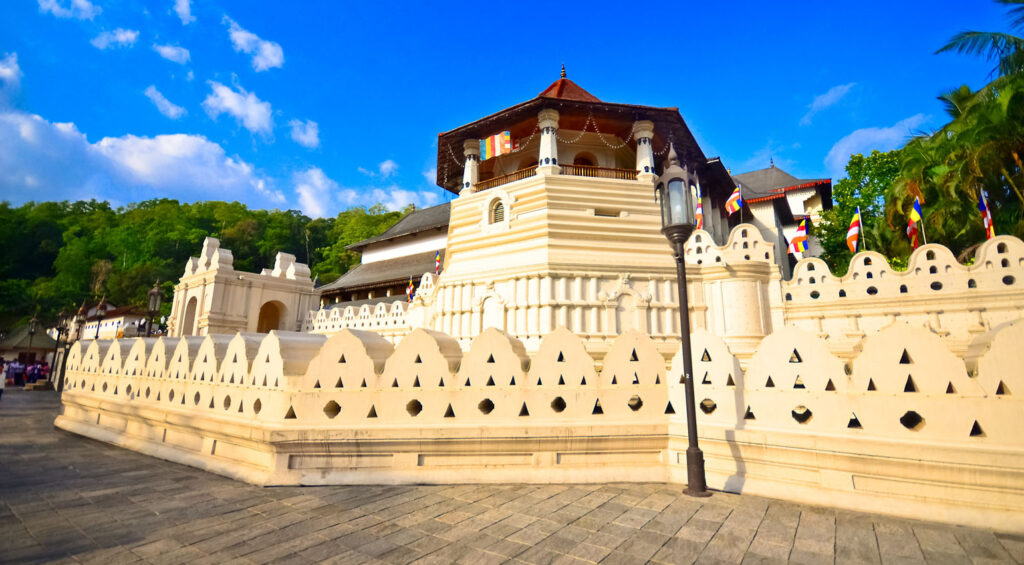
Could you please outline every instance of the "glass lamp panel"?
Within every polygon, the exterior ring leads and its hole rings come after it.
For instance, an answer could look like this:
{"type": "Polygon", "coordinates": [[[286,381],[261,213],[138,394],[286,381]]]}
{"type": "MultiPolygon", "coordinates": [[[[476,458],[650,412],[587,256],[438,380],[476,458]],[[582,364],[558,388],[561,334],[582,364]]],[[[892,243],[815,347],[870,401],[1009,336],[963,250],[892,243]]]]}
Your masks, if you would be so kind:
{"type": "Polygon", "coordinates": [[[681,224],[693,224],[691,200],[688,188],[683,183],[681,179],[674,179],[669,181],[668,186],[668,190],[670,205],[670,217],[672,225],[681,224]]]}
{"type": "Polygon", "coordinates": [[[660,201],[661,219],[662,227],[670,226],[669,200],[664,184],[659,184],[656,189],[656,196],[660,201]]]}

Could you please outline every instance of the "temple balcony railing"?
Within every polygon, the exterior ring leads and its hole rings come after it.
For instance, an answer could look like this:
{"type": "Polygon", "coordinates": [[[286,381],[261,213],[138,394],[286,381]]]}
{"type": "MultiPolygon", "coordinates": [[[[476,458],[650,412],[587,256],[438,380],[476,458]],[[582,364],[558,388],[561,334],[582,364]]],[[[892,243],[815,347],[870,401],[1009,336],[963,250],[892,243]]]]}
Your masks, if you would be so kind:
{"type": "Polygon", "coordinates": [[[562,175],[567,175],[598,178],[602,178],[637,181],[639,171],[634,169],[624,169],[583,165],[566,165],[564,164],[560,166],[562,175]]]}
{"type": "MultiPolygon", "coordinates": [[[[638,179],[639,171],[634,169],[624,169],[583,165],[561,165],[561,175],[634,181],[638,179]]],[[[477,182],[475,186],[476,191],[481,191],[536,176],[537,165],[517,170],[517,171],[477,182]]]]}
{"type": "Polygon", "coordinates": [[[538,166],[534,165],[504,175],[481,181],[476,184],[476,190],[479,191],[488,189],[527,178],[535,176],[537,167],[538,166]]]}

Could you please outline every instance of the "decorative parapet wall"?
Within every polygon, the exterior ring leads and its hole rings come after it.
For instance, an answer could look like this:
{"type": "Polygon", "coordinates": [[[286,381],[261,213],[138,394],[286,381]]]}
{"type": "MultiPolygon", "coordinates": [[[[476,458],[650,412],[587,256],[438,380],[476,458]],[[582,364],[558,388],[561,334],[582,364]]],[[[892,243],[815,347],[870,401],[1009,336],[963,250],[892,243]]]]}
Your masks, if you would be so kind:
{"type": "Polygon", "coordinates": [[[309,312],[303,327],[303,331],[320,335],[333,335],[345,329],[372,331],[376,332],[390,341],[395,343],[411,331],[407,315],[409,303],[397,301],[390,303],[380,303],[373,305],[350,306],[342,308],[324,308],[309,312]]]}
{"type": "Polygon", "coordinates": [[[947,347],[962,356],[976,337],[1002,323],[1024,317],[1024,242],[1012,236],[999,236],[985,242],[976,251],[973,266],[959,264],[947,248],[933,244],[920,247],[910,257],[906,271],[894,271],[880,253],[869,251],[858,253],[852,258],[848,274],[842,278],[833,276],[824,262],[816,258],[804,259],[795,266],[793,279],[781,284],[782,304],[772,306],[781,311],[786,325],[795,325],[828,340],[830,349],[843,357],[852,357],[864,336],[899,320],[927,326],[943,339],[947,347]]]}
{"type": "MultiPolygon", "coordinates": [[[[420,327],[394,345],[375,332],[344,330],[331,337],[294,333],[78,342],[71,348],[59,428],[258,484],[331,484],[499,482],[685,481],[686,420],[678,353],[669,365],[655,341],[637,330],[618,335],[598,363],[587,350],[586,341],[563,327],[549,332],[532,354],[521,341],[495,329],[484,330],[465,351],[454,337],[420,327]]],[[[965,355],[954,353],[935,329],[899,321],[867,335],[850,359],[835,355],[827,340],[795,326],[780,329],[760,341],[744,370],[726,340],[702,329],[692,336],[698,423],[711,488],[911,516],[1024,532],[1024,438],[1019,430],[1024,409],[1024,321],[1001,324],[975,336],[965,355]]]]}

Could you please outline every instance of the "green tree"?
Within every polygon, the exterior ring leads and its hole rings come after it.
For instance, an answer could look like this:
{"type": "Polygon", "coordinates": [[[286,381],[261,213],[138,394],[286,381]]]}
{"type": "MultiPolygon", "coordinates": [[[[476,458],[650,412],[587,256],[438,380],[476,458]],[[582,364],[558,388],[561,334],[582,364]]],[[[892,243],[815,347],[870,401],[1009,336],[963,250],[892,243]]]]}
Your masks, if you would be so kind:
{"type": "Polygon", "coordinates": [[[833,188],[833,208],[822,211],[821,220],[815,228],[815,232],[824,250],[822,256],[834,274],[840,276],[846,273],[852,254],[848,248],[846,240],[849,224],[859,206],[862,220],[859,248],[876,250],[890,256],[902,252],[899,239],[884,222],[885,194],[898,177],[901,166],[902,151],[898,149],[886,152],[873,151],[868,157],[861,154],[852,155],[846,167],[846,177],[836,182],[833,188]]]}

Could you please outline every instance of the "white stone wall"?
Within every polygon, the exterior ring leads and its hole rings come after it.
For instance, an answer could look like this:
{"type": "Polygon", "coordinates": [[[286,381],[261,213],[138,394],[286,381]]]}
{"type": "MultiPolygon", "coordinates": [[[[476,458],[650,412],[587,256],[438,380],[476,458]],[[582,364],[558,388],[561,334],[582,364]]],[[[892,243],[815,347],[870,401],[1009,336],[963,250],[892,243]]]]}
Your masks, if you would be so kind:
{"type": "MultiPolygon", "coordinates": [[[[321,484],[495,482],[685,481],[686,413],[679,354],[669,364],[652,339],[637,331],[622,332],[601,357],[591,356],[581,338],[561,327],[546,335],[535,353],[529,354],[522,342],[492,328],[485,331],[464,351],[450,335],[417,328],[395,346],[374,332],[345,330],[331,337],[287,332],[76,343],[70,351],[59,428],[259,484],[321,484]]],[[[876,512],[1024,532],[1024,437],[1019,432],[1024,384],[1024,319],[985,331],[966,356],[955,354],[931,327],[898,322],[866,335],[852,360],[834,355],[827,340],[794,326],[780,329],[760,341],[745,370],[724,339],[706,331],[694,332],[692,348],[699,434],[710,487],[876,512]]]]}

